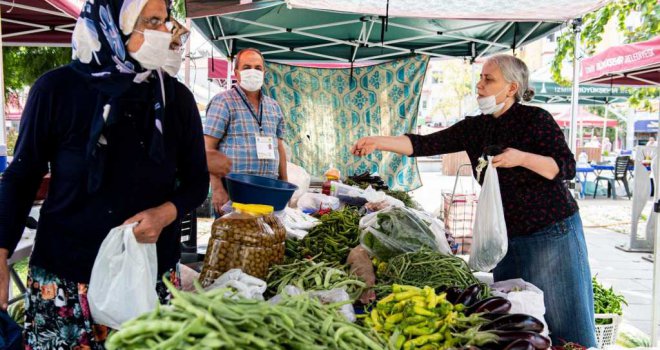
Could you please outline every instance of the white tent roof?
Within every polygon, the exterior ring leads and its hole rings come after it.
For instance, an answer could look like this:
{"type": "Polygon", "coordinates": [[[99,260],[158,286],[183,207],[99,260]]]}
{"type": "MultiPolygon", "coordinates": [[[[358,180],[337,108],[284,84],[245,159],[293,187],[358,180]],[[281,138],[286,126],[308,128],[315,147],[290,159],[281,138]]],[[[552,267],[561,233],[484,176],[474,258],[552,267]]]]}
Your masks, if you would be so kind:
{"type": "Polygon", "coordinates": [[[447,0],[437,1],[399,0],[286,0],[288,6],[295,8],[360,13],[396,17],[427,18],[457,19],[502,20],[530,21],[541,20],[547,21],[554,20],[562,22],[575,18],[604,6],[610,0],[555,0],[551,1],[523,0],[512,1],[508,0],[447,0]]]}

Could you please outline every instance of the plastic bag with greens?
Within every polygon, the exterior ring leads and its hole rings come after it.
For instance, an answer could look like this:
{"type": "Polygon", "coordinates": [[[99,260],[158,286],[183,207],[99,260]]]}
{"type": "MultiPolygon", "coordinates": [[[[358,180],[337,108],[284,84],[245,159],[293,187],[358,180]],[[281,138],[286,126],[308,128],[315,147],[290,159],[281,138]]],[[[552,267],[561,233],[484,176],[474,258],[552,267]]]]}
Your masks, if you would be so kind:
{"type": "Polygon", "coordinates": [[[360,240],[362,246],[373,256],[386,260],[403,253],[417,251],[424,247],[446,254],[450,254],[444,235],[440,236],[423,220],[412,210],[405,208],[390,207],[367,215],[360,220],[361,235],[360,240]]]}

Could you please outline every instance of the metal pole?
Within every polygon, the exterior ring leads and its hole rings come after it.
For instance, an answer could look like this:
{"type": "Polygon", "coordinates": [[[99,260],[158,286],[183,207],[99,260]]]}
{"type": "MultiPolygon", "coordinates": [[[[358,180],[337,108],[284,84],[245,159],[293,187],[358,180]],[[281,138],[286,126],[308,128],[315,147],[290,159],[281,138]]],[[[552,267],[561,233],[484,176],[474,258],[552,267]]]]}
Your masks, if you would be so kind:
{"type": "Polygon", "coordinates": [[[572,21],[574,36],[574,49],[573,72],[571,106],[570,142],[570,147],[574,154],[577,152],[577,123],[578,113],[579,91],[579,75],[581,54],[580,53],[580,36],[582,20],[581,18],[577,18],[572,21]]]}
{"type": "Polygon", "coordinates": [[[609,111],[609,103],[606,103],[605,108],[605,113],[603,127],[602,139],[601,142],[602,142],[601,147],[601,152],[602,154],[605,150],[605,143],[604,141],[607,136],[606,134],[607,128],[607,122],[609,111]]]}
{"type": "Polygon", "coordinates": [[[231,89],[232,85],[231,72],[232,74],[232,58],[229,56],[227,56],[227,70],[226,85],[226,89],[229,90],[231,89]]]}
{"type": "Polygon", "coordinates": [[[615,128],[615,136],[614,143],[612,149],[612,151],[616,151],[619,149],[618,146],[619,128],[618,123],[617,126],[615,128]]]}
{"type": "MultiPolygon", "coordinates": [[[[651,346],[660,346],[660,340],[658,334],[660,327],[660,264],[658,261],[660,250],[660,237],[658,237],[658,225],[660,225],[660,215],[657,216],[654,235],[653,280],[652,315],[652,322],[651,326],[652,338],[651,346]]],[[[658,170],[654,174],[655,188],[654,195],[655,211],[658,212],[658,208],[660,196],[659,192],[660,166],[653,167],[658,170]]],[[[656,163],[660,158],[660,143],[658,143],[656,153],[656,163]]],[[[660,99],[659,97],[658,114],[659,124],[660,122],[660,99]]]]}
{"type": "MultiPolygon", "coordinates": [[[[2,39],[2,35],[1,24],[0,26],[0,145],[6,145],[6,131],[5,110],[5,106],[4,93],[5,89],[4,84],[4,64],[3,60],[2,39]]],[[[0,12],[0,23],[2,22],[1,11],[0,12]]]]}
{"type": "MultiPolygon", "coordinates": [[[[184,84],[190,89],[191,89],[190,82],[190,52],[191,40],[187,40],[185,48],[184,74],[184,84]]],[[[191,19],[187,18],[189,19],[186,19],[186,27],[190,30],[192,31],[193,29],[191,26],[191,19]]]]}

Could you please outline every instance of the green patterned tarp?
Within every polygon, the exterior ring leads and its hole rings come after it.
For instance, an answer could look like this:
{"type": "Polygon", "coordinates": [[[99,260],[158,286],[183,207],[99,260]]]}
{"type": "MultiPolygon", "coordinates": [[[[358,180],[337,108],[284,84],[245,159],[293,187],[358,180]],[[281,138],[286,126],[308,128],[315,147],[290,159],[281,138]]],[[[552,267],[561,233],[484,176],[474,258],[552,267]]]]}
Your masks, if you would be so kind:
{"type": "Polygon", "coordinates": [[[380,174],[391,188],[409,191],[422,186],[415,159],[388,153],[377,152],[364,158],[352,156],[349,149],[360,137],[372,135],[399,135],[413,131],[416,124],[419,102],[428,60],[424,55],[407,58],[367,67],[355,67],[349,85],[350,68],[342,69],[308,68],[268,62],[265,80],[266,93],[277,100],[283,111],[286,125],[286,141],[292,151],[292,162],[301,166],[313,175],[320,176],[331,166],[338,168],[343,176],[366,171],[380,174]]]}

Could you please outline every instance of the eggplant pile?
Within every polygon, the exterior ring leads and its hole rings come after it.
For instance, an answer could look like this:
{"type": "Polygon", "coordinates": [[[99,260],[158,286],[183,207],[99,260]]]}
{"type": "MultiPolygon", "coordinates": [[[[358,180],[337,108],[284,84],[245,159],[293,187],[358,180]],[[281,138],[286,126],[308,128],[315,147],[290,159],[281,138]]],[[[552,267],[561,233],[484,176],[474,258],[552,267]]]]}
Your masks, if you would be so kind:
{"type": "Polygon", "coordinates": [[[498,336],[499,340],[477,347],[473,346],[464,349],[501,350],[524,350],[547,349],[551,344],[550,339],[543,335],[544,325],[541,321],[531,315],[521,314],[509,314],[511,307],[510,301],[504,298],[496,296],[480,299],[481,286],[477,283],[464,289],[443,286],[436,289],[436,293],[446,293],[446,300],[454,304],[462,304],[466,307],[463,313],[467,316],[478,314],[482,318],[488,320],[479,327],[479,331],[485,331],[498,336]]]}
{"type": "Polygon", "coordinates": [[[352,176],[348,176],[346,184],[360,187],[365,188],[370,185],[374,190],[379,191],[379,190],[386,191],[390,189],[385,183],[383,179],[379,176],[373,176],[367,171],[361,174],[356,174],[352,176]]]}

